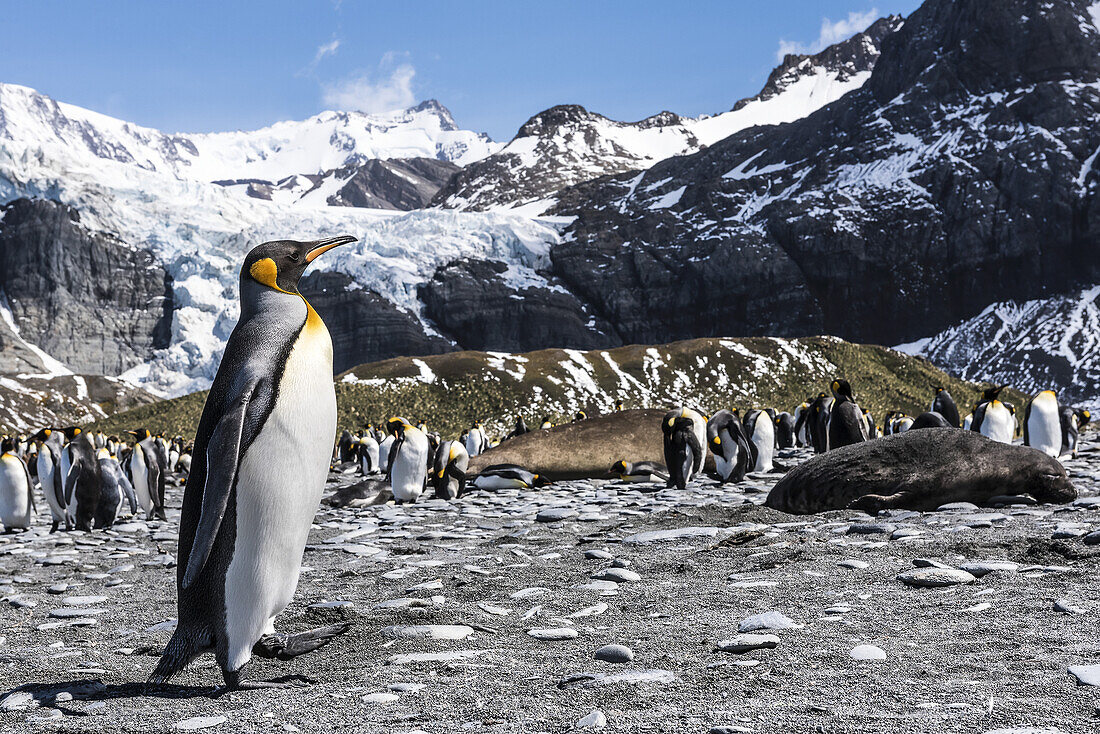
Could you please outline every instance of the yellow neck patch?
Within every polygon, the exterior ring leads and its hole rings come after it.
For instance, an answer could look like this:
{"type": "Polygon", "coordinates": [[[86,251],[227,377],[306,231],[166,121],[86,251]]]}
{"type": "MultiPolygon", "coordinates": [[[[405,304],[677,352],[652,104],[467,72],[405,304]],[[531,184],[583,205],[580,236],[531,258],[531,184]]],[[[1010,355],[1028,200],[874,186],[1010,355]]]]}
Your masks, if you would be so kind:
{"type": "Polygon", "coordinates": [[[307,317],[305,328],[311,330],[323,326],[323,321],[307,300],[300,294],[293,294],[281,288],[277,283],[278,269],[276,263],[270,258],[263,258],[252,265],[249,270],[250,276],[259,283],[283,293],[300,296],[307,307],[307,317]]]}

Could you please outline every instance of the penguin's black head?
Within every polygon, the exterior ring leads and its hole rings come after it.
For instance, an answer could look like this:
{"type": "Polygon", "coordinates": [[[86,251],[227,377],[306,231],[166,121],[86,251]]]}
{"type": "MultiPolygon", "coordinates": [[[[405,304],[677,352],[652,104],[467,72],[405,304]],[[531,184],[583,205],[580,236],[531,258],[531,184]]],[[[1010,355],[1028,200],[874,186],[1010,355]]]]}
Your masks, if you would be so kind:
{"type": "Polygon", "coordinates": [[[624,409],[624,405],[623,401],[619,400],[621,401],[616,401],[615,406],[615,410],[617,411],[621,411],[624,409]]]}
{"type": "Polygon", "coordinates": [[[139,429],[127,431],[127,433],[134,437],[135,441],[139,442],[147,438],[151,435],[150,431],[146,428],[141,428],[139,429]]]}
{"type": "Polygon", "coordinates": [[[936,395],[944,391],[944,387],[940,386],[935,386],[934,390],[935,390],[936,395]]]}
{"type": "Polygon", "coordinates": [[[588,417],[584,411],[577,411],[574,420],[577,421],[583,421],[588,417]]]}
{"type": "Polygon", "coordinates": [[[984,390],[981,402],[986,402],[996,400],[1003,389],[1003,386],[995,386],[984,390]]]}
{"type": "Polygon", "coordinates": [[[1085,409],[1079,409],[1075,410],[1078,420],[1079,428],[1083,428],[1085,425],[1091,421],[1091,414],[1089,410],[1085,409]]]}
{"type": "Polygon", "coordinates": [[[847,380],[838,378],[834,380],[831,385],[831,389],[835,397],[840,397],[842,396],[851,400],[854,400],[851,387],[847,380]]]}
{"type": "Polygon", "coordinates": [[[14,451],[15,446],[13,440],[9,437],[5,436],[0,442],[0,454],[14,451]]]}
{"type": "Polygon", "coordinates": [[[613,465],[610,470],[610,474],[625,474],[627,470],[625,461],[621,460],[613,465]]]}
{"type": "Polygon", "coordinates": [[[48,428],[44,428],[39,431],[30,437],[31,441],[43,442],[49,439],[52,434],[52,430],[48,428]]]}
{"type": "Polygon", "coordinates": [[[74,426],[70,426],[63,429],[62,430],[65,437],[68,441],[72,441],[74,438],[82,433],[82,429],[78,427],[74,426]]]}
{"type": "Polygon", "coordinates": [[[247,276],[264,286],[288,293],[298,293],[298,282],[307,266],[318,256],[337,246],[357,241],[353,236],[341,236],[316,241],[306,242],[283,240],[267,242],[253,248],[246,257],[241,272],[241,278],[247,276]]]}
{"type": "Polygon", "coordinates": [[[406,430],[412,426],[404,418],[398,417],[392,417],[387,421],[386,426],[387,432],[395,436],[403,435],[406,430]]]}

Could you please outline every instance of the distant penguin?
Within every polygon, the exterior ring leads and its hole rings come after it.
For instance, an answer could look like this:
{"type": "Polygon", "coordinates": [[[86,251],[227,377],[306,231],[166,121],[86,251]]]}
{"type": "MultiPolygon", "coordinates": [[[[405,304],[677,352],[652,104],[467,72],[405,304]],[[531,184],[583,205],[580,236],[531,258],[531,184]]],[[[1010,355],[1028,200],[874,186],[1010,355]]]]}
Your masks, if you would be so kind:
{"type": "Polygon", "coordinates": [[[71,440],[68,445],[70,463],[65,481],[65,498],[76,529],[87,532],[92,530],[102,491],[102,477],[92,437],[79,428],[74,427],[65,429],[65,436],[71,440]]]}
{"type": "Polygon", "coordinates": [[[96,455],[100,470],[102,485],[99,503],[95,512],[95,528],[110,528],[121,515],[124,507],[128,507],[130,515],[136,515],[138,507],[135,491],[116,460],[105,447],[97,450],[96,455]]]}
{"type": "MultiPolygon", "coordinates": [[[[714,456],[716,471],[721,482],[743,482],[746,473],[754,468],[756,461],[756,447],[748,438],[741,423],[730,410],[719,410],[708,420],[706,428],[707,445],[714,456]]],[[[789,436],[793,441],[793,432],[789,432],[789,436]]],[[[789,420],[791,415],[784,413],[789,420]]]]}
{"type": "Polygon", "coordinates": [[[513,488],[524,489],[531,489],[549,486],[550,482],[540,474],[531,472],[523,467],[512,464],[499,464],[485,467],[470,482],[471,487],[481,490],[493,490],[513,488]]]}
{"type": "Polygon", "coordinates": [[[810,441],[815,453],[824,453],[829,450],[828,431],[830,415],[834,402],[833,398],[822,392],[814,400],[808,409],[809,413],[806,419],[810,441]]]}
{"type": "Polygon", "coordinates": [[[458,441],[442,441],[436,450],[432,467],[431,479],[436,499],[452,500],[460,497],[465,488],[469,457],[464,446],[458,441]]]}
{"type": "Polygon", "coordinates": [[[1024,427],[1024,444],[1055,458],[1061,454],[1062,436],[1060,417],[1060,407],[1055,393],[1050,390],[1045,390],[1032,397],[1025,408],[1024,427]]]}
{"type": "Polygon", "coordinates": [[[389,458],[390,450],[394,443],[395,439],[392,434],[387,434],[379,441],[378,462],[379,471],[384,473],[389,464],[389,458]]]}
{"type": "Polygon", "coordinates": [[[361,473],[365,476],[376,473],[381,472],[380,455],[380,449],[378,443],[370,431],[364,431],[363,435],[359,438],[358,454],[361,473]]]}
{"type": "Polygon", "coordinates": [[[71,530],[72,524],[67,511],[64,495],[64,480],[61,469],[61,455],[63,447],[63,432],[45,428],[33,435],[31,439],[39,443],[36,462],[37,466],[38,479],[52,517],[51,533],[56,532],[61,522],[65,523],[66,530],[71,530]]]}
{"type": "Polygon", "coordinates": [[[351,462],[356,460],[354,447],[354,443],[351,432],[345,428],[341,434],[338,441],[336,455],[339,463],[344,463],[351,462]]]}
{"type": "Polygon", "coordinates": [[[630,483],[668,483],[669,476],[666,466],[652,461],[628,462],[620,460],[610,468],[609,474],[620,481],[630,483]]]}
{"type": "Polygon", "coordinates": [[[964,430],[971,430],[972,426],[973,418],[973,413],[968,413],[963,420],[963,424],[962,426],[964,430]]]}
{"type": "Polygon", "coordinates": [[[777,448],[782,449],[792,448],[796,445],[795,428],[795,418],[789,413],[784,411],[778,414],[774,420],[775,425],[776,443],[777,448]]]}
{"type": "Polygon", "coordinates": [[[138,501],[144,512],[147,520],[156,518],[165,519],[165,512],[162,504],[164,475],[155,442],[148,429],[142,429],[127,431],[134,437],[135,441],[129,463],[130,476],[138,501]]]}
{"type": "Polygon", "coordinates": [[[0,444],[0,524],[4,525],[4,533],[11,533],[18,529],[25,530],[30,529],[32,512],[36,512],[31,479],[27,465],[16,452],[15,441],[6,437],[0,444]]]}
{"type": "Polygon", "coordinates": [[[1003,388],[999,386],[985,390],[982,399],[974,410],[971,430],[976,431],[990,439],[1004,443],[1012,443],[1015,430],[1015,419],[1012,412],[1006,404],[999,400],[999,394],[1003,388]]]}
{"type": "Polygon", "coordinates": [[[830,450],[868,440],[867,431],[867,425],[862,410],[855,401],[851,386],[847,380],[837,378],[831,384],[831,388],[834,398],[834,402],[830,412],[828,428],[828,444],[830,450]]]}
{"type": "Polygon", "coordinates": [[[620,412],[624,410],[624,402],[621,400],[617,400],[614,404],[614,408],[615,412],[620,412]]]}
{"type": "Polygon", "coordinates": [[[1061,455],[1070,455],[1073,459],[1077,456],[1079,436],[1080,431],[1091,419],[1090,411],[1066,406],[1060,409],[1061,447],[1061,455]]]}
{"type": "Polygon", "coordinates": [[[105,448],[106,444],[107,436],[101,431],[94,434],[94,446],[97,450],[103,448],[105,448]]]}
{"type": "Polygon", "coordinates": [[[937,413],[945,419],[950,427],[960,428],[960,423],[959,412],[956,404],[949,392],[943,386],[935,386],[935,395],[929,411],[937,413]]]}
{"type": "Polygon", "coordinates": [[[468,456],[472,458],[479,455],[488,448],[488,440],[481,426],[480,422],[475,422],[468,431],[465,442],[465,446],[468,456]]]}
{"type": "Polygon", "coordinates": [[[869,410],[865,409],[863,411],[864,424],[865,424],[867,431],[867,438],[870,440],[879,437],[877,427],[873,417],[869,410]]]}
{"type": "Polygon", "coordinates": [[[387,477],[397,503],[412,503],[418,499],[426,487],[429,456],[429,444],[427,435],[403,418],[393,417],[386,424],[387,431],[394,437],[394,441],[388,452],[387,477]]]}
{"type": "Polygon", "coordinates": [[[934,411],[928,411],[917,416],[910,425],[909,430],[913,430],[931,428],[946,428],[953,427],[945,417],[934,411]]]}
{"type": "Polygon", "coordinates": [[[702,469],[705,460],[706,444],[706,422],[700,413],[690,408],[679,408],[666,413],[662,421],[662,425],[665,463],[669,472],[668,485],[683,490],[702,469]]]}
{"type": "Polygon", "coordinates": [[[758,473],[772,472],[775,449],[775,435],[774,426],[768,413],[762,410],[752,409],[747,412],[742,420],[742,424],[749,439],[754,445],[756,450],[755,465],[749,470],[758,473]]]}
{"type": "Polygon", "coordinates": [[[343,625],[275,635],[274,620],[293,599],[298,582],[304,550],[328,474],[336,435],[337,404],[333,380],[332,341],[320,316],[297,290],[303,270],[319,255],[354,238],[339,237],[312,242],[276,241],[255,246],[245,258],[239,277],[240,317],[228,341],[201,414],[194,444],[194,459],[183,500],[177,559],[177,627],[149,681],[161,684],[203,652],[213,651],[228,689],[293,686],[279,681],[242,682],[240,673],[253,654],[286,660],[317,649],[348,628],[343,625]]]}
{"type": "Polygon", "coordinates": [[[554,427],[554,425],[548,416],[542,420],[540,426],[540,430],[550,429],[554,427]]]}
{"type": "Polygon", "coordinates": [[[808,429],[807,420],[810,403],[805,401],[797,406],[794,413],[796,446],[807,446],[811,445],[808,429]]]}
{"type": "Polygon", "coordinates": [[[587,415],[585,411],[581,410],[576,412],[573,422],[578,422],[583,421],[587,419],[587,415]]]}
{"type": "Polygon", "coordinates": [[[893,433],[897,434],[906,432],[911,429],[914,423],[914,419],[912,417],[902,414],[898,414],[893,421],[893,433]]]}
{"type": "Polygon", "coordinates": [[[193,458],[190,449],[185,449],[178,459],[176,466],[176,471],[184,477],[188,477],[190,473],[193,458]]]}
{"type": "Polygon", "coordinates": [[[522,416],[517,417],[514,429],[505,438],[506,440],[520,436],[530,432],[526,425],[522,416]]]}

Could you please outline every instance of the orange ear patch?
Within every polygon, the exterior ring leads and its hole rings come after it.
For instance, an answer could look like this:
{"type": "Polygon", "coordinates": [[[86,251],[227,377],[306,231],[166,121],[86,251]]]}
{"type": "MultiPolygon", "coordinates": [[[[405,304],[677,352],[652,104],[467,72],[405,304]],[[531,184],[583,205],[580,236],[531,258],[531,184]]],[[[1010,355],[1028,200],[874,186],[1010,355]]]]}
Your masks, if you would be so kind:
{"type": "Polygon", "coordinates": [[[282,290],[277,284],[278,269],[276,263],[270,258],[264,258],[254,263],[250,268],[249,272],[251,277],[256,281],[264,285],[278,290],[282,290]]]}

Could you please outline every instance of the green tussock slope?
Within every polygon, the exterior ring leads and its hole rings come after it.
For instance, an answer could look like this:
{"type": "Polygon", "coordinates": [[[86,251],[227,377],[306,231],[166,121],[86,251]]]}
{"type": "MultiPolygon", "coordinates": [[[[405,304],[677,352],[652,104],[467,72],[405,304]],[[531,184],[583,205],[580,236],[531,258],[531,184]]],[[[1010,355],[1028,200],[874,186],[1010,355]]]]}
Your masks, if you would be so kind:
{"type": "MultiPolygon", "coordinates": [[[[358,366],[336,378],[340,426],[354,428],[395,415],[426,423],[445,437],[455,436],[474,420],[482,420],[491,436],[507,432],[518,414],[535,427],[546,417],[557,423],[570,420],[578,409],[591,415],[610,411],[618,399],[628,408],[667,407],[688,403],[709,412],[724,408],[773,407],[791,412],[805,397],[827,389],[832,378],[842,375],[852,383],[858,402],[880,420],[888,410],[900,410],[913,415],[928,409],[936,384],[950,390],[964,415],[982,390],[978,385],[955,379],[926,361],[881,346],[852,344],[833,337],[784,339],[764,338],[696,339],[655,346],[636,345],[587,352],[553,349],[520,354],[461,352],[415,358],[397,358],[358,366]]],[[[118,414],[95,425],[99,429],[114,433],[141,425],[166,434],[194,435],[206,393],[197,393],[118,414]]],[[[1021,408],[1027,397],[1008,389],[1003,396],[1021,408]]]]}

